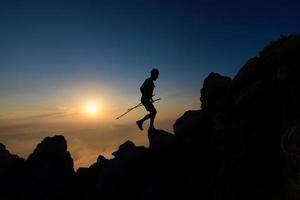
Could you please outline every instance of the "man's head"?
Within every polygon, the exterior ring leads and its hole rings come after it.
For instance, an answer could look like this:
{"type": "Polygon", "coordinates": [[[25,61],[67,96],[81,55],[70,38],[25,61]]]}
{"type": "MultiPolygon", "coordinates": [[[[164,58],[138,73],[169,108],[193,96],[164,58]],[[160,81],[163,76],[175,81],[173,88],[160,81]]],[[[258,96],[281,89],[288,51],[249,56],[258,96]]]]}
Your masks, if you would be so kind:
{"type": "Polygon", "coordinates": [[[151,70],[151,79],[153,80],[157,80],[159,74],[159,70],[155,68],[151,70]]]}

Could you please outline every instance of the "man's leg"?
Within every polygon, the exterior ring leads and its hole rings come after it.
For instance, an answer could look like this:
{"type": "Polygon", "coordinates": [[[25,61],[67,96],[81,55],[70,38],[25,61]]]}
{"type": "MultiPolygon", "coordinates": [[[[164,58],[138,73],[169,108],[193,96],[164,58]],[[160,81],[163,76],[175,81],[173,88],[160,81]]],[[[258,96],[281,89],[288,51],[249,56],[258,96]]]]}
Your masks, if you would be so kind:
{"type": "Polygon", "coordinates": [[[153,103],[150,110],[150,115],[149,113],[150,117],[150,128],[149,126],[150,129],[154,129],[154,123],[155,117],[157,112],[154,106],[153,107],[153,103]]]}
{"type": "Polygon", "coordinates": [[[150,119],[150,127],[153,128],[154,128],[154,121],[156,113],[157,112],[154,106],[151,102],[147,102],[146,104],[142,104],[145,106],[146,110],[150,112],[150,113],[145,116],[140,120],[139,120],[136,122],[138,126],[141,129],[139,130],[143,130],[143,122],[148,119],[150,119]]]}
{"type": "MultiPolygon", "coordinates": [[[[143,125],[144,121],[150,118],[151,118],[151,114],[150,113],[146,115],[145,114],[144,118],[143,118],[140,120],[136,121],[137,124],[140,130],[143,130],[143,125]]],[[[142,103],[144,106],[146,110],[150,112],[151,103],[149,102],[142,102],[142,103]]]]}
{"type": "Polygon", "coordinates": [[[140,129],[141,130],[143,130],[143,122],[148,119],[151,118],[151,114],[150,113],[148,114],[143,118],[140,120],[139,120],[136,122],[138,126],[140,129]]]}

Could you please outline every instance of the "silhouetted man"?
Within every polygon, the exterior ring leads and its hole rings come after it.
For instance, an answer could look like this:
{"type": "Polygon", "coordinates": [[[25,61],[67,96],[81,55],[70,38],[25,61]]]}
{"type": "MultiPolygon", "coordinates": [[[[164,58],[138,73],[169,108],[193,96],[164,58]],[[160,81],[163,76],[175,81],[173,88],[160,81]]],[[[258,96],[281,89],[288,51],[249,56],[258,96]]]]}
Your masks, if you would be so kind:
{"type": "Polygon", "coordinates": [[[141,131],[142,129],[143,131],[143,122],[148,119],[150,119],[150,125],[149,129],[155,129],[154,126],[154,120],[157,112],[153,104],[153,102],[154,102],[152,98],[153,96],[153,91],[155,86],[153,82],[153,81],[157,80],[159,73],[158,69],[155,69],[155,68],[151,70],[151,74],[150,78],[147,78],[144,82],[140,88],[141,94],[142,92],[141,102],[149,113],[145,117],[140,120],[139,120],[136,122],[141,131]]]}

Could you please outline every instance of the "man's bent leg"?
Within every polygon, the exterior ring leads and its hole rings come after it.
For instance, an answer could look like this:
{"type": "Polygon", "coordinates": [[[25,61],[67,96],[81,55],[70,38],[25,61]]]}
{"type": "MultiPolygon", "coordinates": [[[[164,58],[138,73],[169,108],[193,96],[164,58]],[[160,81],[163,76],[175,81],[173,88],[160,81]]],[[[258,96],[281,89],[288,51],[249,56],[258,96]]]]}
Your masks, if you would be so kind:
{"type": "Polygon", "coordinates": [[[151,118],[151,114],[150,113],[148,114],[143,118],[139,121],[142,121],[143,122],[148,119],[151,118]]]}
{"type": "Polygon", "coordinates": [[[142,102],[145,107],[147,111],[151,112],[145,116],[145,117],[140,120],[139,120],[136,122],[138,126],[141,129],[139,130],[143,130],[143,127],[142,126],[144,121],[148,119],[150,119],[150,127],[148,128],[153,129],[154,129],[154,123],[155,117],[157,112],[154,106],[151,102],[148,102],[144,103],[142,102]]]}
{"type": "Polygon", "coordinates": [[[150,127],[148,128],[154,129],[154,123],[155,117],[157,112],[154,106],[153,107],[153,103],[150,111],[150,115],[149,113],[150,117],[150,127]]]}
{"type": "Polygon", "coordinates": [[[143,130],[143,122],[151,117],[150,114],[147,114],[145,117],[140,120],[136,121],[137,124],[140,130],[143,130]]]}

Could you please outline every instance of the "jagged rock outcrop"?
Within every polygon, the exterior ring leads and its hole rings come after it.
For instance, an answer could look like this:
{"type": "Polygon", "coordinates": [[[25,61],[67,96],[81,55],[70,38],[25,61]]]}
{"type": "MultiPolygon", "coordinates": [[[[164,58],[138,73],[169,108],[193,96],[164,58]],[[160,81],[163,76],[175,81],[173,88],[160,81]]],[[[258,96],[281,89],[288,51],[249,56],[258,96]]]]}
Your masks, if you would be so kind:
{"type": "Polygon", "coordinates": [[[167,155],[170,151],[174,151],[175,141],[176,143],[174,135],[168,132],[163,130],[158,129],[156,130],[149,130],[148,133],[149,146],[151,151],[153,152],[157,152],[160,154],[167,153],[167,155]]]}
{"type": "Polygon", "coordinates": [[[201,97],[200,95],[201,106],[202,110],[206,110],[211,112],[215,112],[218,110],[226,109],[225,105],[230,101],[230,96],[231,78],[223,76],[217,73],[216,73],[211,72],[208,76],[204,81],[203,86],[201,90],[201,97]]]}
{"type": "MultiPolygon", "coordinates": [[[[210,137],[205,137],[211,148],[208,154],[215,157],[219,164],[215,170],[212,181],[214,189],[210,188],[214,192],[213,199],[252,199],[256,198],[273,199],[283,199],[286,192],[282,185],[280,158],[280,139],[289,125],[300,119],[299,101],[300,73],[300,35],[283,38],[269,45],[256,57],[246,63],[232,81],[213,72],[205,79],[201,93],[202,110],[188,113],[178,119],[174,126],[175,133],[180,133],[181,138],[187,138],[191,141],[197,140],[208,133],[210,137]],[[205,132],[201,130],[202,124],[210,124],[205,132]],[[199,134],[198,138],[191,133],[191,126],[199,134]],[[208,115],[203,118],[199,117],[204,114],[208,115]],[[185,125],[194,121],[191,125],[185,125]],[[190,128],[181,128],[186,126],[190,128]]],[[[215,166],[211,160],[202,164],[202,166],[215,166]]],[[[199,150],[198,155],[203,155],[199,150]]]]}
{"type": "Polygon", "coordinates": [[[29,168],[36,173],[51,173],[58,177],[63,177],[72,175],[74,172],[73,165],[73,161],[70,154],[67,150],[67,143],[64,136],[59,135],[61,136],[47,137],[39,144],[37,146],[33,153],[29,155],[29,156],[26,162],[29,168]]]}
{"type": "Polygon", "coordinates": [[[16,155],[11,154],[1,142],[0,144],[0,199],[17,199],[22,197],[22,193],[18,189],[23,185],[19,182],[22,178],[24,167],[25,160],[16,155]]]}
{"type": "Polygon", "coordinates": [[[12,154],[7,150],[5,145],[1,143],[0,144],[0,176],[5,174],[9,170],[10,170],[16,166],[24,162],[25,160],[16,155],[12,154]]]}
{"type": "Polygon", "coordinates": [[[135,146],[131,141],[127,141],[121,145],[117,151],[112,154],[116,157],[109,160],[97,174],[97,181],[96,186],[94,191],[89,194],[93,196],[100,193],[102,198],[107,199],[118,199],[122,198],[135,199],[139,199],[147,182],[148,172],[149,168],[149,156],[148,151],[145,147],[139,146],[135,146]]]}
{"type": "Polygon", "coordinates": [[[60,136],[47,137],[39,144],[37,146],[33,153],[30,155],[26,161],[26,179],[28,180],[28,184],[26,186],[26,191],[29,199],[64,199],[68,196],[74,173],[73,164],[73,160],[70,154],[67,150],[67,143],[64,136],[58,135],[60,136]],[[31,193],[30,190],[34,188],[35,192],[31,193]]]}
{"type": "Polygon", "coordinates": [[[129,141],[127,141],[121,145],[120,145],[118,150],[112,153],[112,155],[114,155],[117,159],[117,157],[121,157],[125,155],[124,154],[126,155],[126,153],[130,152],[135,149],[135,144],[133,142],[128,140],[129,141]]]}

